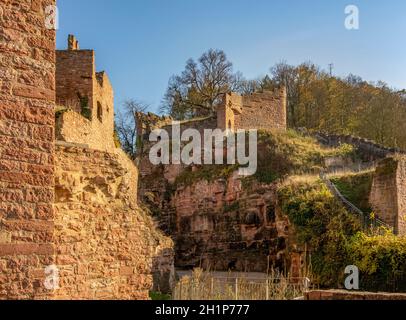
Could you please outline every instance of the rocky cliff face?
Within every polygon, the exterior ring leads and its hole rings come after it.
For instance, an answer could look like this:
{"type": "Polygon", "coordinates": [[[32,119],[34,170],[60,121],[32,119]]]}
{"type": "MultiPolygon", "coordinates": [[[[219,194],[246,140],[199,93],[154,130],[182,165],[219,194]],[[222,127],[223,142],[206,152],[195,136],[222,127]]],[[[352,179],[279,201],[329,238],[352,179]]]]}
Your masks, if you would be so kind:
{"type": "Polygon", "coordinates": [[[285,252],[288,241],[289,222],[278,213],[274,185],[266,185],[254,184],[248,187],[244,188],[238,175],[234,174],[227,179],[220,179],[212,182],[204,181],[198,181],[190,186],[178,188],[171,199],[170,206],[175,209],[176,215],[171,223],[174,230],[176,249],[176,265],[181,268],[188,268],[196,266],[217,270],[230,270],[257,272],[263,272],[267,270],[268,264],[280,267],[285,267],[288,261],[285,252]]]}
{"type": "Polygon", "coordinates": [[[291,268],[291,254],[296,249],[290,233],[290,224],[286,216],[282,215],[277,203],[276,184],[262,184],[254,180],[248,183],[241,179],[236,172],[224,178],[216,177],[212,180],[200,179],[183,184],[176,184],[174,177],[179,175],[179,168],[175,166],[165,166],[160,174],[157,169],[150,180],[141,179],[140,192],[143,201],[155,207],[155,214],[159,216],[161,227],[167,234],[171,235],[175,243],[175,264],[178,269],[187,269],[198,267],[217,271],[231,270],[253,272],[266,272],[269,267],[275,267],[283,270],[291,268]]]}
{"type": "Polygon", "coordinates": [[[316,175],[325,167],[337,164],[327,163],[329,159],[348,159],[347,150],[323,148],[312,139],[290,132],[259,132],[258,155],[258,169],[255,175],[249,178],[241,179],[237,174],[237,166],[206,165],[200,166],[169,165],[155,166],[150,164],[146,153],[140,160],[140,177],[139,192],[140,200],[147,204],[159,220],[161,229],[174,240],[176,256],[175,263],[176,267],[183,269],[198,267],[220,271],[230,270],[253,272],[265,272],[272,267],[285,271],[290,271],[293,276],[300,276],[303,248],[297,248],[294,231],[278,204],[277,189],[281,181],[290,176],[310,173],[316,175]]]}
{"type": "Polygon", "coordinates": [[[56,291],[57,298],[68,299],[146,299],[155,279],[155,288],[163,285],[156,282],[163,278],[168,281],[173,270],[173,258],[172,241],[156,231],[153,221],[142,209],[137,206],[135,189],[137,181],[136,167],[129,165],[124,155],[120,153],[108,153],[59,143],[56,149],[55,214],[55,230],[56,264],[60,271],[60,289],[56,291]]]}

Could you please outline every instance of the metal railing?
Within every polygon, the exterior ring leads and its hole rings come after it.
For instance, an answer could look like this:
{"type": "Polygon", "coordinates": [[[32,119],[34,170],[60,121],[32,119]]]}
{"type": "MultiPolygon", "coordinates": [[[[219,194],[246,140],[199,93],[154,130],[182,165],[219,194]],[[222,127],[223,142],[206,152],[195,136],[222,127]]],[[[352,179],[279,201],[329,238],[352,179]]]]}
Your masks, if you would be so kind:
{"type": "Polygon", "coordinates": [[[325,183],[334,196],[342,203],[347,210],[358,216],[361,221],[364,228],[366,230],[372,227],[377,228],[383,227],[393,231],[393,227],[386,223],[382,220],[376,217],[371,219],[370,215],[364,212],[352,203],[345,197],[341,193],[336,186],[327,176],[324,172],[321,172],[320,175],[321,180],[325,183]]]}

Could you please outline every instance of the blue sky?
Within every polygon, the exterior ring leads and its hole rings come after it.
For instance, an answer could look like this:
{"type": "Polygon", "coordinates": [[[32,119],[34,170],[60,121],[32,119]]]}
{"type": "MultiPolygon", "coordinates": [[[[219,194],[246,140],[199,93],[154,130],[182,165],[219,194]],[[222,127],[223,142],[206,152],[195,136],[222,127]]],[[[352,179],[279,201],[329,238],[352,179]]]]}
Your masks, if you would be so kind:
{"type": "Polygon", "coordinates": [[[330,63],[335,63],[334,74],[341,76],[351,73],[359,75],[369,81],[383,80],[395,88],[406,88],[406,1],[402,0],[306,0],[131,0],[58,0],[60,18],[57,39],[57,49],[65,49],[67,36],[71,33],[77,35],[82,49],[96,49],[97,70],[107,70],[114,87],[116,108],[120,108],[125,99],[135,98],[151,105],[151,111],[157,111],[171,75],[181,73],[188,58],[197,58],[209,48],[223,49],[234,66],[234,70],[242,72],[246,78],[254,78],[266,74],[271,66],[282,60],[295,64],[310,60],[324,68],[330,63]],[[345,14],[344,9],[348,4],[357,5],[360,11],[360,30],[350,31],[344,27],[345,14]]]}

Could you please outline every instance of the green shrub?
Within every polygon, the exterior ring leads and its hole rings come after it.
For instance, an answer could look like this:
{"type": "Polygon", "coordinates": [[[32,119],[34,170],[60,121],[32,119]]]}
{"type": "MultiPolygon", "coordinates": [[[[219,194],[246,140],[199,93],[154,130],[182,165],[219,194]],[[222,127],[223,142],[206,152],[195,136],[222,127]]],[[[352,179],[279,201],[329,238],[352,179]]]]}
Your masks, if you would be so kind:
{"type": "Polygon", "coordinates": [[[298,242],[301,244],[307,244],[312,252],[311,259],[312,267],[317,283],[323,287],[338,287],[343,281],[345,267],[348,262],[346,253],[347,243],[351,236],[352,236],[361,230],[361,226],[357,218],[345,210],[336,200],[324,184],[320,182],[312,184],[293,184],[285,186],[278,191],[278,196],[283,211],[294,225],[298,242]]]}
{"type": "Polygon", "coordinates": [[[362,289],[367,290],[396,291],[402,291],[406,292],[406,236],[400,237],[387,232],[385,235],[368,236],[363,233],[359,233],[352,238],[347,249],[350,262],[358,267],[361,273],[361,285],[362,289]]]}
{"type": "Polygon", "coordinates": [[[373,171],[356,174],[351,174],[339,177],[333,177],[331,180],[336,186],[343,196],[360,209],[365,213],[371,213],[371,208],[369,202],[369,198],[372,186],[373,178],[373,171]]]}
{"type": "Polygon", "coordinates": [[[151,300],[158,301],[171,300],[171,295],[167,294],[164,294],[159,292],[155,292],[151,291],[150,293],[149,291],[149,296],[151,300]]]}
{"type": "Polygon", "coordinates": [[[369,236],[361,231],[361,225],[357,217],[346,211],[329,192],[326,186],[320,182],[310,184],[290,184],[279,189],[278,196],[283,212],[288,215],[289,219],[294,225],[297,237],[297,241],[301,244],[307,244],[311,251],[311,263],[316,282],[321,286],[329,288],[333,287],[343,288],[345,275],[344,270],[347,265],[356,265],[360,270],[361,274],[360,285],[363,290],[390,291],[397,292],[406,290],[406,236],[398,237],[387,231],[385,235],[379,235],[369,236]]]}

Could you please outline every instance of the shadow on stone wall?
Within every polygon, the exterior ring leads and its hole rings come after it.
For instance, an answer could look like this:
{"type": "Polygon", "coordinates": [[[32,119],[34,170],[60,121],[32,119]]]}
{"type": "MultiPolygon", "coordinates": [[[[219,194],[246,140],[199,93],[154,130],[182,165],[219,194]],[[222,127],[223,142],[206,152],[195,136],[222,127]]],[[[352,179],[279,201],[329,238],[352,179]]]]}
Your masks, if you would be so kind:
{"type": "Polygon", "coordinates": [[[160,251],[157,255],[153,257],[152,262],[152,267],[153,285],[152,292],[159,292],[165,294],[171,294],[175,285],[176,277],[174,263],[174,250],[170,248],[166,248],[160,251]]]}

